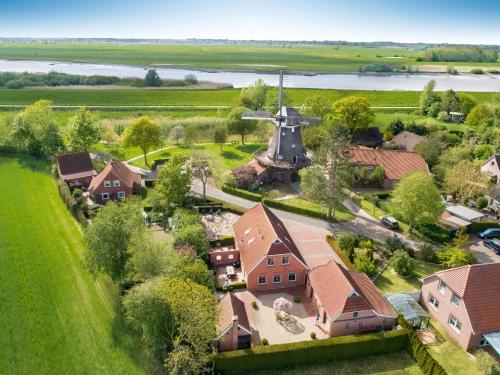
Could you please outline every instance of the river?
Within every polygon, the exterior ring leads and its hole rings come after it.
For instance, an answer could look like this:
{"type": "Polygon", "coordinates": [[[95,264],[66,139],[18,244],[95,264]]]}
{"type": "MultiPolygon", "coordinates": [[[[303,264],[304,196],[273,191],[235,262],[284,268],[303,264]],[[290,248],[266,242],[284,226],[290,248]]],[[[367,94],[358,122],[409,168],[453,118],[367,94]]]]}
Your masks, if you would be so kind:
{"type": "MultiPolygon", "coordinates": [[[[288,74],[285,78],[285,86],[297,88],[338,89],[363,90],[382,90],[386,91],[399,90],[409,90],[420,91],[428,81],[432,79],[436,80],[436,89],[440,91],[451,89],[458,91],[500,92],[500,76],[496,77],[491,75],[459,75],[455,76],[442,74],[324,74],[312,75],[288,74]]],[[[79,63],[73,63],[42,61],[24,61],[0,60],[0,71],[7,72],[39,72],[46,73],[52,70],[70,74],[117,76],[123,78],[131,77],[144,78],[147,68],[133,66],[79,63]]],[[[277,74],[252,72],[216,71],[204,71],[163,67],[155,68],[162,79],[183,79],[186,74],[194,73],[200,81],[207,81],[232,84],[235,88],[245,87],[260,78],[270,85],[277,86],[278,78],[277,74]]]]}

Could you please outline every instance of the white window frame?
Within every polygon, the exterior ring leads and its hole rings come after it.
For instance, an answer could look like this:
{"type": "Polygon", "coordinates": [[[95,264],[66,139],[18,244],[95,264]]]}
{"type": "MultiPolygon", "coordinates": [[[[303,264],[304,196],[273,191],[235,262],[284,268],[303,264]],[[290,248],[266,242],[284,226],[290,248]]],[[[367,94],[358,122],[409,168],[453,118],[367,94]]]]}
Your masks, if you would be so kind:
{"type": "Polygon", "coordinates": [[[111,187],[111,181],[109,180],[105,180],[104,183],[104,187],[108,188],[111,187]]]}
{"type": "Polygon", "coordinates": [[[297,281],[297,277],[295,272],[289,272],[288,275],[288,282],[295,282],[297,281]],[[293,280],[291,280],[291,276],[293,275],[293,280]]]}
{"type": "Polygon", "coordinates": [[[108,200],[110,199],[109,194],[110,193],[104,192],[106,193],[101,193],[101,200],[108,200]]]}
{"type": "Polygon", "coordinates": [[[457,293],[452,293],[452,295],[450,301],[450,302],[454,307],[458,307],[459,306],[461,301],[461,297],[456,294],[457,293]]]}
{"type": "Polygon", "coordinates": [[[453,329],[457,334],[460,334],[462,325],[460,321],[453,316],[449,314],[448,323],[453,329]]]}
{"type": "Polygon", "coordinates": [[[222,260],[222,256],[220,255],[216,255],[216,261],[221,261],[222,260]]]}
{"type": "Polygon", "coordinates": [[[263,285],[267,284],[267,276],[265,275],[259,275],[258,279],[258,283],[259,285],[263,285]],[[262,283],[261,281],[262,277],[264,281],[262,283]]]}
{"type": "Polygon", "coordinates": [[[229,254],[228,257],[229,261],[230,260],[234,259],[234,255],[233,254],[229,254]]]}
{"type": "Polygon", "coordinates": [[[431,306],[437,311],[439,308],[439,300],[437,300],[434,296],[430,294],[428,298],[428,301],[431,306]]]}
{"type": "Polygon", "coordinates": [[[446,290],[447,286],[446,283],[445,283],[441,280],[439,280],[438,286],[438,290],[440,294],[444,296],[446,294],[446,290]]]}
{"type": "Polygon", "coordinates": [[[267,266],[271,267],[274,266],[275,266],[275,259],[273,258],[267,258],[267,266]]]}
{"type": "Polygon", "coordinates": [[[126,195],[125,191],[122,191],[118,192],[118,198],[123,199],[127,198],[126,197],[126,195]]]}
{"type": "Polygon", "coordinates": [[[273,277],[273,282],[274,284],[278,284],[282,282],[282,279],[281,274],[274,274],[273,277]],[[275,281],[276,276],[277,277],[279,278],[279,281],[275,281]]]}
{"type": "Polygon", "coordinates": [[[113,180],[113,187],[120,187],[120,184],[121,186],[120,180],[113,180]]]}
{"type": "Polygon", "coordinates": [[[282,265],[286,265],[290,264],[290,260],[289,256],[283,256],[281,261],[282,265]],[[286,258],[286,263],[285,261],[286,258]]]}

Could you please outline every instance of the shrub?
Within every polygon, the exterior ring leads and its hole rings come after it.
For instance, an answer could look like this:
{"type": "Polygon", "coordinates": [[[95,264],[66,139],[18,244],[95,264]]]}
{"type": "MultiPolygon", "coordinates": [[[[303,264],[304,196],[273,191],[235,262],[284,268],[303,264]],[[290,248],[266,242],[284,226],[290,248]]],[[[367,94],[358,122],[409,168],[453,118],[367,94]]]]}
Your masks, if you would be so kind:
{"type": "Polygon", "coordinates": [[[458,74],[458,70],[452,66],[451,65],[447,67],[447,73],[451,75],[456,75],[458,74]]]}
{"type": "Polygon", "coordinates": [[[294,296],[293,298],[293,302],[298,303],[302,302],[301,301],[301,297],[299,296],[294,296]]]}
{"type": "Polygon", "coordinates": [[[386,131],[390,132],[395,135],[399,134],[400,133],[404,130],[405,127],[403,121],[399,118],[395,118],[397,119],[392,120],[389,125],[386,131]]]}
{"type": "Polygon", "coordinates": [[[301,215],[313,217],[323,219],[327,219],[327,215],[326,213],[315,210],[302,207],[298,207],[287,203],[284,201],[278,201],[265,198],[261,202],[267,206],[301,215]]]}
{"type": "Polygon", "coordinates": [[[231,283],[227,289],[227,290],[231,290],[244,289],[247,287],[246,282],[247,281],[241,280],[243,281],[239,281],[231,283]]]}
{"type": "Polygon", "coordinates": [[[414,234],[422,238],[440,243],[444,243],[450,241],[453,235],[453,231],[442,227],[436,224],[429,224],[425,225],[419,225],[414,228],[414,234]]]}
{"type": "Polygon", "coordinates": [[[420,250],[417,254],[418,259],[425,262],[435,263],[437,260],[436,253],[432,245],[426,243],[421,246],[420,250]]]}
{"type": "Polygon", "coordinates": [[[483,209],[487,207],[488,205],[488,199],[486,197],[482,196],[481,196],[477,198],[476,201],[477,204],[479,209],[483,209]]]}
{"type": "Polygon", "coordinates": [[[310,335],[311,339],[314,340],[317,338],[316,335],[316,333],[315,332],[311,332],[310,335]]]}
{"type": "Polygon", "coordinates": [[[484,72],[481,68],[474,68],[470,70],[470,73],[473,74],[481,75],[485,73],[484,72]]]}
{"type": "Polygon", "coordinates": [[[445,111],[440,111],[437,116],[437,119],[441,121],[447,121],[445,122],[449,121],[449,116],[447,112],[445,111]]]}
{"type": "Polygon", "coordinates": [[[463,249],[459,247],[453,246],[448,246],[443,249],[437,252],[436,255],[439,262],[442,265],[449,268],[472,264],[476,262],[476,259],[474,255],[471,251],[463,249]]]}
{"type": "Polygon", "coordinates": [[[235,186],[240,189],[249,189],[257,180],[257,174],[256,170],[253,166],[249,165],[243,165],[245,166],[238,167],[232,170],[232,174],[235,180],[235,186]]]}
{"type": "Polygon", "coordinates": [[[242,198],[257,202],[259,202],[262,200],[262,196],[259,194],[237,188],[232,187],[228,185],[223,185],[221,190],[229,194],[238,196],[242,198]]]}
{"type": "Polygon", "coordinates": [[[195,250],[199,257],[206,261],[209,247],[209,243],[206,237],[205,229],[203,225],[195,224],[190,224],[182,227],[177,227],[172,230],[172,235],[174,239],[173,247],[177,247],[183,245],[189,245],[195,250]]]}
{"type": "Polygon", "coordinates": [[[184,80],[189,83],[191,84],[195,84],[198,83],[198,79],[196,75],[193,73],[189,73],[184,76],[184,80]]]}
{"type": "Polygon", "coordinates": [[[327,236],[327,241],[331,248],[332,248],[342,261],[346,268],[351,270],[355,268],[354,267],[347,255],[342,251],[338,244],[333,238],[332,236],[327,236]]]}
{"type": "Polygon", "coordinates": [[[258,306],[256,301],[255,300],[251,302],[251,306],[252,304],[253,309],[258,310],[258,306]]]}
{"type": "Polygon", "coordinates": [[[261,341],[261,343],[264,347],[265,346],[269,345],[268,339],[267,338],[263,338],[261,341]]]}
{"type": "Polygon", "coordinates": [[[496,75],[499,74],[500,74],[500,70],[494,69],[491,69],[487,70],[487,73],[496,75]]]}
{"type": "Polygon", "coordinates": [[[397,237],[387,237],[384,243],[386,250],[387,250],[391,253],[393,253],[397,250],[406,250],[406,246],[404,242],[397,237]]]}
{"type": "Polygon", "coordinates": [[[370,276],[373,276],[377,271],[377,267],[373,259],[369,254],[368,252],[357,254],[354,260],[354,265],[357,271],[363,272],[370,276]]]}
{"type": "Polygon", "coordinates": [[[480,222],[472,223],[467,226],[467,232],[470,233],[476,233],[481,232],[489,228],[496,227],[500,227],[500,222],[488,222],[484,221],[486,222],[480,222]]]}
{"type": "Polygon", "coordinates": [[[337,242],[340,247],[340,248],[349,258],[351,262],[353,261],[354,257],[354,249],[359,246],[360,239],[359,237],[353,234],[346,232],[341,232],[337,237],[337,242]]]}
{"type": "Polygon", "coordinates": [[[485,375],[500,375],[500,365],[490,354],[485,351],[481,349],[476,354],[476,362],[477,366],[481,371],[485,375]]]}
{"type": "Polygon", "coordinates": [[[322,340],[313,340],[291,343],[266,346],[257,346],[250,349],[227,352],[217,354],[215,358],[215,370],[219,372],[243,373],[261,369],[271,369],[287,367],[303,364],[312,364],[352,358],[361,358],[368,355],[372,355],[395,352],[408,347],[408,333],[406,329],[392,331],[373,334],[367,334],[356,336],[346,336],[334,337],[322,340]]]}
{"type": "Polygon", "coordinates": [[[396,250],[393,255],[391,259],[391,265],[396,272],[400,275],[406,277],[412,275],[415,269],[415,262],[408,254],[405,250],[396,250]]]}

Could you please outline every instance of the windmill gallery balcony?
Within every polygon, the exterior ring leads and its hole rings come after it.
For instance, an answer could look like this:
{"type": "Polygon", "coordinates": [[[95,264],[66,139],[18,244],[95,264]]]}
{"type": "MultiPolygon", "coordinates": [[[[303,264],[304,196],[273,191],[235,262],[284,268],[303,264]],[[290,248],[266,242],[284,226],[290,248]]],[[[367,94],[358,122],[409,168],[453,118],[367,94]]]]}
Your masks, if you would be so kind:
{"type": "Polygon", "coordinates": [[[311,165],[311,160],[304,155],[294,156],[290,159],[279,160],[279,155],[276,161],[274,157],[269,156],[269,150],[266,148],[260,148],[252,154],[255,160],[257,160],[261,165],[269,167],[273,167],[291,170],[297,170],[311,165]]]}

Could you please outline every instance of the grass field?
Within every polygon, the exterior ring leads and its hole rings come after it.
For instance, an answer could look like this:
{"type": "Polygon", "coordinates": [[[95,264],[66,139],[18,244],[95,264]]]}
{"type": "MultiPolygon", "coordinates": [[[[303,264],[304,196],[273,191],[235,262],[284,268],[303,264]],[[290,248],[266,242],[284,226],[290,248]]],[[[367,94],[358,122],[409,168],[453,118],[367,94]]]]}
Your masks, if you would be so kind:
{"type": "MultiPolygon", "coordinates": [[[[414,60],[421,52],[404,48],[376,48],[345,46],[231,46],[192,45],[102,44],[5,44],[0,44],[0,59],[45,60],[124,64],[147,66],[153,65],[175,67],[182,67],[272,71],[283,69],[297,71],[330,72],[358,72],[359,66],[379,62],[401,65],[441,67],[445,71],[447,63],[418,63],[414,60]]],[[[452,63],[456,65],[499,67],[500,63],[452,63]]]]}
{"type": "Polygon", "coordinates": [[[352,360],[343,360],[321,364],[300,366],[283,369],[275,369],[252,372],[252,375],[300,375],[304,374],[311,375],[345,375],[349,374],[356,375],[360,374],[371,375],[419,375],[423,374],[418,366],[406,352],[401,351],[382,355],[364,357],[352,360]]]}
{"type": "Polygon", "coordinates": [[[82,238],[79,229],[60,199],[53,178],[47,173],[45,164],[23,157],[15,158],[0,155],[0,259],[0,358],[0,374],[140,374],[146,372],[146,355],[139,339],[127,331],[118,311],[118,300],[116,290],[109,282],[93,280],[82,264],[82,238]]]}

